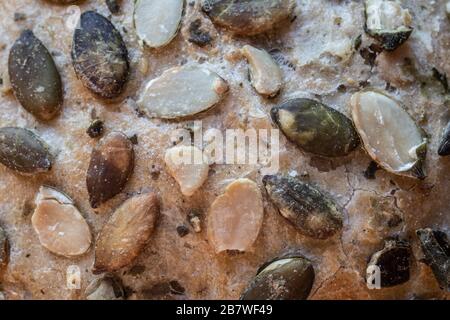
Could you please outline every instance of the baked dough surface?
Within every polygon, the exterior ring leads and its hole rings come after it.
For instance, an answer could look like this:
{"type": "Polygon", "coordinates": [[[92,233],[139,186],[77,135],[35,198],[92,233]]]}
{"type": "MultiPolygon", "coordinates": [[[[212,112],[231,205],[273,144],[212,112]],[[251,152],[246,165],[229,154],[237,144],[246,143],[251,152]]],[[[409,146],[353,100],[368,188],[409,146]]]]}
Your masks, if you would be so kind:
{"type": "Polygon", "coordinates": [[[122,34],[129,51],[131,74],[125,93],[114,103],[106,103],[93,97],[76,78],[70,58],[73,31],[70,27],[68,6],[55,6],[44,1],[28,0],[0,1],[0,71],[6,71],[9,49],[24,28],[32,29],[53,55],[64,85],[64,105],[61,115],[49,123],[39,122],[22,108],[12,94],[0,94],[0,126],[18,126],[34,129],[50,144],[57,157],[50,173],[34,177],[22,177],[0,165],[0,221],[11,243],[10,261],[0,288],[7,299],[83,299],[85,287],[96,277],[92,274],[93,248],[85,255],[76,259],[59,258],[42,247],[31,225],[34,198],[41,184],[53,185],[72,197],[96,236],[112,212],[132,193],[142,190],[155,190],[162,200],[161,219],[151,240],[132,268],[118,272],[131,299],[237,299],[260,265],[288,249],[297,248],[313,261],[317,276],[309,299],[374,299],[449,298],[439,287],[429,267],[419,261],[421,254],[414,231],[422,227],[435,227],[449,234],[450,210],[450,159],[437,157],[437,149],[443,128],[450,118],[450,112],[440,84],[429,77],[425,85],[418,74],[429,74],[433,67],[450,76],[449,46],[450,21],[445,15],[445,0],[431,1],[411,0],[403,2],[413,15],[415,31],[405,45],[392,54],[381,53],[372,69],[352,47],[355,39],[362,34],[362,49],[374,42],[364,32],[363,3],[359,1],[297,0],[296,20],[268,34],[247,38],[231,36],[227,31],[214,28],[210,20],[201,13],[198,2],[187,5],[179,34],[168,46],[157,50],[140,48],[132,22],[133,0],[123,0],[121,13],[112,17],[103,1],[83,1],[79,5],[82,11],[92,9],[110,18],[122,34]],[[301,235],[279,215],[264,196],[265,215],[262,229],[252,252],[234,255],[216,255],[207,240],[206,224],[203,219],[203,232],[179,237],[176,226],[188,225],[186,217],[190,209],[199,209],[206,215],[209,206],[233,179],[245,177],[262,184],[258,166],[214,165],[204,186],[191,197],[183,197],[175,181],[164,168],[164,151],[171,146],[171,131],[188,126],[191,121],[163,121],[140,116],[135,109],[135,101],[147,82],[171,67],[198,60],[224,78],[230,84],[230,93],[218,106],[197,118],[203,120],[203,127],[224,130],[230,128],[273,128],[268,112],[273,105],[291,97],[319,97],[324,103],[349,115],[349,97],[364,83],[383,89],[389,84],[396,89],[390,93],[403,102],[407,110],[429,135],[430,141],[426,167],[429,177],[422,182],[378,171],[374,180],[367,180],[363,174],[371,160],[361,148],[344,159],[326,160],[304,153],[281,135],[280,172],[300,175],[330,193],[346,211],[342,235],[325,241],[311,239],[301,235]],[[124,191],[94,212],[89,206],[85,178],[91,151],[96,142],[86,134],[93,110],[105,122],[106,132],[121,131],[130,136],[137,134],[135,170],[124,191]],[[397,234],[412,240],[413,257],[410,281],[394,288],[368,291],[364,282],[365,266],[372,253],[382,248],[384,238],[397,234]],[[255,92],[247,78],[247,62],[236,58],[236,52],[246,44],[270,50],[279,49],[285,62],[282,67],[285,84],[281,94],[273,100],[264,99],[255,92]],[[189,42],[189,23],[199,18],[213,37],[212,45],[202,48],[189,42]],[[396,228],[380,227],[373,219],[380,211],[402,215],[403,222],[396,228]],[[75,264],[81,269],[81,290],[71,290],[66,287],[66,269],[75,264]],[[168,284],[175,280],[185,289],[183,294],[172,294],[168,284]],[[416,73],[409,72],[404,66],[406,57],[416,66],[416,73]],[[14,21],[14,13],[25,13],[25,20],[14,21]],[[161,170],[156,180],[152,178],[152,170],[161,170]]]}

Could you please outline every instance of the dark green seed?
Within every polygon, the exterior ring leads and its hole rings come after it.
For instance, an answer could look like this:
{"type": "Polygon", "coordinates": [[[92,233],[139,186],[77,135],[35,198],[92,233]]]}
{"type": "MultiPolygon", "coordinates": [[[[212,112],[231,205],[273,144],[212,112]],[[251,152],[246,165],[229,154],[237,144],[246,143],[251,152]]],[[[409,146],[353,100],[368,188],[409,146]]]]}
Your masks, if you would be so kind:
{"type": "Polygon", "coordinates": [[[72,49],[72,60],[74,68],[78,78],[82,81],[83,85],[99,97],[109,99],[117,97],[122,92],[128,77],[129,69],[128,55],[126,46],[120,34],[109,20],[96,12],[88,11],[82,14],[80,18],[80,26],[75,30],[72,49]]]}
{"type": "Polygon", "coordinates": [[[0,163],[15,171],[26,174],[35,174],[50,171],[52,164],[52,158],[47,144],[32,132],[26,129],[14,127],[6,127],[0,129],[0,163]]]}
{"type": "Polygon", "coordinates": [[[444,132],[440,145],[438,149],[438,154],[441,156],[449,156],[450,154],[450,122],[449,122],[446,127],[444,131],[444,132]]]}
{"type": "Polygon", "coordinates": [[[4,230],[0,226],[0,284],[1,282],[2,274],[8,263],[9,257],[9,243],[4,230]]]}
{"type": "Polygon", "coordinates": [[[289,254],[282,257],[277,258],[263,265],[258,271],[256,276],[252,281],[241,297],[242,300],[307,300],[314,282],[315,274],[314,269],[310,261],[298,254],[289,254]]]}
{"type": "Polygon", "coordinates": [[[86,132],[91,138],[95,138],[99,137],[103,134],[104,128],[104,124],[102,120],[97,119],[93,121],[92,122],[86,132]]]}
{"type": "Polygon", "coordinates": [[[380,281],[380,285],[382,288],[395,286],[407,282],[410,278],[410,263],[411,249],[409,243],[405,241],[387,240],[383,249],[373,254],[368,265],[368,273],[374,267],[379,271],[380,281]]]}
{"type": "Polygon", "coordinates": [[[450,244],[448,240],[447,235],[443,232],[428,228],[426,229],[420,229],[416,231],[416,233],[420,241],[421,247],[426,259],[427,264],[430,266],[441,288],[450,293],[450,244]]]}
{"type": "Polygon", "coordinates": [[[110,199],[122,191],[130,176],[134,167],[134,155],[133,146],[128,137],[118,132],[114,132],[101,139],[92,152],[86,180],[89,197],[92,208],[96,208],[101,204],[110,199]]]}
{"type": "Polygon", "coordinates": [[[264,176],[263,182],[271,200],[279,210],[280,214],[294,225],[302,234],[318,239],[325,239],[330,237],[342,228],[343,224],[343,215],[340,209],[331,198],[316,188],[297,179],[292,177],[274,176],[264,176]]]}
{"type": "Polygon", "coordinates": [[[272,118],[289,140],[295,143],[306,152],[328,157],[335,157],[346,156],[359,145],[359,138],[351,120],[341,113],[314,100],[298,98],[287,101],[278,106],[272,108],[271,113],[272,118]]]}
{"type": "Polygon", "coordinates": [[[60,76],[52,57],[44,45],[34,35],[32,31],[26,30],[21,35],[14,44],[10,51],[8,64],[10,81],[16,97],[23,107],[37,118],[41,120],[49,120],[55,117],[58,113],[61,107],[63,100],[62,86],[60,76]]]}
{"type": "Polygon", "coordinates": [[[273,29],[279,23],[284,20],[288,20],[293,11],[295,4],[295,0],[242,0],[238,1],[234,0],[203,0],[202,4],[202,8],[208,15],[214,23],[228,29],[237,34],[246,35],[253,35],[273,29]]]}

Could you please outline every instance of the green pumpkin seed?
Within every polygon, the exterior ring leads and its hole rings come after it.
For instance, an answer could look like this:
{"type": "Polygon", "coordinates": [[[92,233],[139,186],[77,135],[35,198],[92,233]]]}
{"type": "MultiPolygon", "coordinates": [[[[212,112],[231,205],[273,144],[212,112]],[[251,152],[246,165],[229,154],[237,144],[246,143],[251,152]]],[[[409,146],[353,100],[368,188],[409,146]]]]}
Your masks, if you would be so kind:
{"type": "Polygon", "coordinates": [[[8,65],[10,82],[16,97],[23,107],[37,118],[44,121],[54,118],[60,110],[63,100],[62,86],[60,76],[52,57],[40,40],[34,36],[33,31],[25,30],[16,41],[10,51],[8,65]]]}
{"type": "Polygon", "coordinates": [[[287,137],[305,151],[314,154],[327,157],[338,157],[347,155],[359,145],[359,138],[350,119],[339,112],[329,107],[314,100],[300,98],[287,101],[271,109],[271,115],[273,120],[287,137]]]}
{"type": "Polygon", "coordinates": [[[52,157],[49,151],[48,145],[31,131],[23,128],[11,127],[0,128],[0,163],[17,172],[25,174],[35,174],[50,171],[52,164],[52,157]]]}
{"type": "Polygon", "coordinates": [[[292,13],[295,6],[295,0],[243,0],[239,1],[233,0],[202,0],[202,8],[208,15],[214,23],[232,31],[233,33],[243,35],[253,35],[265,32],[272,29],[281,22],[288,19],[292,13]]]}
{"type": "Polygon", "coordinates": [[[365,26],[366,32],[371,36],[378,40],[383,48],[388,51],[393,51],[407,40],[410,36],[413,30],[411,26],[412,22],[412,18],[408,10],[402,8],[400,4],[396,1],[384,0],[367,0],[365,4],[366,25],[365,26]]]}
{"type": "Polygon", "coordinates": [[[425,179],[426,174],[423,168],[427,150],[427,140],[423,132],[417,125],[408,113],[402,108],[401,104],[383,92],[377,90],[369,89],[354,94],[351,99],[352,115],[355,126],[363,142],[365,150],[378,164],[386,170],[395,174],[421,179],[425,179]]]}
{"type": "Polygon", "coordinates": [[[101,139],[92,152],[86,180],[89,197],[92,208],[96,208],[101,204],[105,202],[121,192],[128,180],[134,168],[134,152],[132,143],[124,134],[117,132],[113,132],[101,139]]]}
{"type": "Polygon", "coordinates": [[[289,254],[275,259],[263,265],[258,271],[256,276],[252,281],[241,297],[242,300],[307,300],[314,282],[315,274],[314,269],[310,261],[298,254],[289,254]]]}
{"type": "Polygon", "coordinates": [[[82,81],[83,85],[96,95],[102,98],[111,99],[117,97],[122,92],[128,77],[129,69],[128,53],[124,42],[119,32],[108,19],[97,13],[92,11],[87,11],[82,14],[80,18],[80,24],[76,29],[74,35],[72,49],[72,61],[77,77],[82,81]]]}
{"type": "Polygon", "coordinates": [[[118,278],[111,275],[107,275],[98,279],[97,279],[90,283],[86,289],[85,294],[87,300],[124,300],[125,295],[122,282],[118,278]]]}
{"type": "Polygon", "coordinates": [[[373,254],[367,268],[367,278],[368,284],[376,285],[378,283],[369,283],[369,281],[373,281],[377,279],[377,273],[378,273],[380,282],[379,284],[381,288],[396,286],[408,281],[410,277],[410,263],[411,249],[409,243],[405,241],[387,240],[383,249],[373,254]],[[375,277],[371,277],[373,270],[377,270],[375,273],[375,277]]]}
{"type": "Polygon", "coordinates": [[[101,231],[96,242],[94,268],[94,274],[105,272],[113,272],[130,264],[136,259],[143,250],[154,230],[159,213],[159,203],[156,195],[152,193],[147,193],[134,196],[123,203],[112,215],[101,231]]]}
{"type": "Polygon", "coordinates": [[[152,48],[157,48],[167,45],[176,35],[180,26],[184,5],[184,0],[154,0],[150,1],[142,0],[137,0],[135,7],[134,19],[137,35],[146,45],[152,48]]]}
{"type": "Polygon", "coordinates": [[[276,175],[271,176],[264,176],[263,182],[270,198],[274,205],[278,208],[281,215],[289,221],[304,235],[318,239],[325,239],[330,237],[340,230],[343,225],[343,215],[340,208],[335,204],[333,200],[318,189],[293,177],[276,175]]]}
{"type": "Polygon", "coordinates": [[[431,268],[441,288],[450,293],[450,245],[447,236],[444,232],[427,228],[417,230],[416,233],[420,241],[422,250],[425,256],[426,262],[431,268]]]}
{"type": "Polygon", "coordinates": [[[4,230],[0,226],[0,284],[1,282],[2,271],[6,268],[9,258],[9,243],[4,230]]]}
{"type": "Polygon", "coordinates": [[[441,156],[449,156],[450,154],[450,122],[449,122],[444,130],[444,131],[441,142],[438,149],[438,154],[441,156]]]}

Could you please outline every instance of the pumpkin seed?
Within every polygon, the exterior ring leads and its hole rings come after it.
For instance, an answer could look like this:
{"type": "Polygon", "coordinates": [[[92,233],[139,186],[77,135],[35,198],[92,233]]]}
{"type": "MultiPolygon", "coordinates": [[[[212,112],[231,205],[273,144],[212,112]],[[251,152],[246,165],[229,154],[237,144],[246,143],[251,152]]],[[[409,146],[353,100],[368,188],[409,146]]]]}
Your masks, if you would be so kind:
{"type": "Polygon", "coordinates": [[[325,239],[330,237],[340,230],[343,225],[343,215],[340,208],[334,202],[331,198],[315,187],[301,181],[297,178],[288,176],[273,175],[263,177],[263,182],[271,200],[278,209],[281,215],[289,221],[303,234],[310,237],[318,239],[325,239]]]}
{"type": "Polygon", "coordinates": [[[179,29],[183,11],[184,4],[184,0],[137,0],[135,7],[134,19],[137,35],[146,45],[152,48],[157,48],[168,44],[176,35],[179,29]]]}
{"type": "Polygon", "coordinates": [[[96,208],[101,204],[105,202],[121,192],[128,180],[134,168],[134,152],[132,143],[125,135],[119,132],[113,132],[101,139],[92,152],[86,180],[89,197],[92,208],[96,208]]]}
{"type": "Polygon", "coordinates": [[[209,168],[208,159],[203,154],[202,150],[194,146],[176,146],[166,151],[165,158],[165,162],[169,172],[178,183],[180,187],[182,194],[186,196],[192,196],[204,183],[208,176],[209,168]]]}
{"type": "Polygon", "coordinates": [[[25,174],[36,174],[49,171],[52,166],[52,156],[49,151],[49,146],[40,138],[28,129],[13,127],[0,128],[0,163],[17,172],[25,174]]]}
{"type": "Polygon", "coordinates": [[[450,293],[450,245],[447,236],[444,232],[427,228],[417,230],[416,233],[420,241],[422,250],[425,256],[426,262],[431,268],[441,288],[450,293]]]}
{"type": "Polygon", "coordinates": [[[34,229],[38,235],[41,245],[55,254],[67,257],[71,257],[84,254],[89,248],[91,244],[91,233],[88,225],[83,217],[75,206],[72,200],[65,194],[51,187],[41,186],[35,201],[36,205],[31,221],[34,229]]]}
{"type": "Polygon", "coordinates": [[[159,206],[157,197],[153,192],[134,196],[123,203],[113,214],[101,231],[97,239],[95,251],[94,273],[112,272],[128,265],[134,261],[142,251],[153,232],[159,213],[159,206]]]}
{"type": "Polygon", "coordinates": [[[241,297],[242,300],[307,300],[313,285],[315,277],[314,269],[310,261],[298,254],[289,254],[275,259],[263,265],[258,271],[256,276],[252,281],[241,297]]]}
{"type": "Polygon", "coordinates": [[[359,145],[359,138],[350,119],[339,112],[319,102],[308,99],[299,98],[286,101],[280,105],[272,108],[271,115],[273,120],[287,137],[305,151],[318,155],[328,157],[338,157],[347,155],[359,145]]]}
{"type": "Polygon", "coordinates": [[[206,110],[217,104],[228,90],[228,85],[222,78],[215,73],[199,65],[187,65],[173,68],[166,71],[159,77],[149,82],[146,86],[138,102],[141,107],[145,108],[151,117],[155,117],[169,119],[180,118],[193,115],[206,110]]]}
{"type": "Polygon", "coordinates": [[[79,26],[75,29],[72,48],[72,62],[77,76],[81,81],[85,87],[99,97],[109,99],[117,97],[122,92],[128,77],[129,69],[129,65],[127,49],[123,40],[119,32],[109,20],[103,16],[93,11],[88,11],[81,14],[79,26]]]}
{"type": "Polygon", "coordinates": [[[52,57],[46,48],[38,38],[37,39],[31,30],[25,30],[16,41],[12,47],[9,56],[8,66],[9,72],[9,79],[15,95],[22,106],[33,115],[40,120],[50,120],[56,116],[60,110],[63,102],[63,96],[61,79],[52,57]]]}
{"type": "Polygon", "coordinates": [[[117,278],[111,275],[107,275],[91,282],[86,289],[85,294],[87,300],[123,300],[125,296],[124,290],[121,281],[117,278]]]}
{"type": "Polygon", "coordinates": [[[423,167],[426,155],[427,141],[422,130],[417,125],[408,113],[401,107],[400,103],[396,101],[381,91],[370,90],[366,90],[355,94],[351,97],[352,115],[355,126],[363,142],[365,148],[369,155],[382,167],[386,170],[395,174],[407,176],[422,179],[426,177],[423,167]]]}
{"type": "Polygon", "coordinates": [[[249,73],[252,84],[256,91],[262,95],[270,97],[274,97],[280,92],[282,84],[282,76],[281,69],[269,53],[264,50],[261,50],[251,46],[245,45],[242,50],[242,54],[245,56],[249,63],[249,73]]]}
{"type": "Polygon", "coordinates": [[[438,150],[438,154],[441,156],[449,156],[450,154],[450,122],[449,122],[444,130],[443,136],[440,144],[438,150]]]}
{"type": "Polygon", "coordinates": [[[403,9],[398,1],[384,0],[366,0],[365,5],[366,24],[365,27],[367,33],[371,36],[378,40],[383,48],[388,51],[394,50],[406,41],[410,36],[413,30],[411,26],[412,22],[412,17],[407,9],[403,9]]]}
{"type": "Polygon", "coordinates": [[[288,20],[294,9],[295,5],[295,0],[244,0],[240,1],[230,0],[202,0],[202,8],[214,23],[231,31],[236,34],[245,35],[253,35],[265,32],[272,29],[282,21],[288,20]]]}
{"type": "Polygon", "coordinates": [[[237,251],[246,252],[253,244],[257,238],[262,225],[263,220],[264,210],[261,193],[256,183],[248,179],[237,179],[226,187],[225,192],[215,199],[209,210],[208,221],[208,236],[217,254],[224,251],[237,251]]]}
{"type": "Polygon", "coordinates": [[[5,269],[8,263],[9,259],[9,246],[8,237],[7,239],[6,233],[0,225],[0,284],[3,270],[5,269]]]}
{"type": "Polygon", "coordinates": [[[383,249],[373,254],[367,268],[367,282],[371,278],[372,270],[379,270],[380,280],[380,285],[382,288],[395,286],[407,282],[410,277],[410,261],[411,249],[409,243],[404,241],[390,240],[386,240],[383,249]]]}

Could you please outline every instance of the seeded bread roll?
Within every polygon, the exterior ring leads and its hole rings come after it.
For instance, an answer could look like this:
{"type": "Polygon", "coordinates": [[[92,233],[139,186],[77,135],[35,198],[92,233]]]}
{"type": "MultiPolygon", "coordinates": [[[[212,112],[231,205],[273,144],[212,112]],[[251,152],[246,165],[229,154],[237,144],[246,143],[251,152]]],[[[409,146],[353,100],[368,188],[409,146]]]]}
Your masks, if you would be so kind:
{"type": "MultiPolygon", "coordinates": [[[[52,155],[50,165],[29,177],[0,162],[0,297],[7,299],[231,299],[259,297],[305,299],[448,299],[448,240],[450,221],[450,183],[449,138],[448,85],[446,75],[450,75],[449,44],[450,21],[446,10],[447,0],[371,1],[368,7],[364,1],[239,1],[259,3],[222,14],[229,1],[186,1],[181,21],[167,21],[170,28],[136,33],[135,0],[118,0],[112,14],[105,1],[54,1],[14,0],[0,2],[0,128],[26,128],[47,145],[43,153],[52,155]],[[54,60],[64,96],[52,120],[43,121],[22,107],[9,81],[8,62],[11,48],[24,30],[30,29],[54,60]],[[197,176],[188,167],[166,161],[166,152],[194,137],[204,137],[199,148],[209,145],[204,133],[213,128],[225,138],[226,129],[279,130],[279,150],[274,172],[263,172],[269,167],[265,163],[225,164],[208,155],[207,165],[201,162],[197,176]],[[65,217],[76,219],[80,215],[93,239],[86,238],[78,255],[56,254],[50,250],[66,232],[53,227],[65,217]],[[125,176],[92,206],[86,180],[88,172],[99,178],[98,167],[90,163],[93,151],[97,158],[108,158],[107,178],[123,171],[125,176]],[[380,92],[397,103],[377,114],[387,97],[366,108],[359,105],[357,111],[369,109],[370,117],[353,129],[352,97],[367,92],[380,92]],[[231,226],[239,225],[237,235],[249,230],[245,244],[233,250],[218,252],[211,241],[211,230],[215,242],[235,245],[232,229],[222,223],[223,207],[233,213],[231,226]],[[52,187],[72,201],[45,200],[55,209],[62,206],[65,211],[47,217],[36,198],[42,186],[52,187]],[[424,181],[387,169],[399,150],[405,163],[420,164],[427,176],[424,181]],[[319,105],[324,111],[296,117],[300,110],[285,113],[281,124],[274,111],[293,101],[312,101],[304,111],[319,105]],[[87,23],[75,48],[73,42],[79,14],[90,11],[95,19],[90,26],[103,26],[100,40],[87,23]],[[274,275],[284,277],[286,271],[291,282],[279,288],[287,290],[299,281],[298,292],[274,291],[269,280],[274,275]],[[127,216],[128,204],[150,193],[153,205],[127,216]],[[99,151],[102,140],[121,132],[121,151],[109,146],[107,155],[99,151]],[[336,146],[326,139],[330,123],[340,122],[337,131],[347,133],[336,146]],[[47,232],[43,246],[31,220],[36,212],[43,218],[38,230],[47,232]],[[262,177],[274,175],[273,181],[290,181],[281,187],[276,185],[267,191],[262,177]],[[404,115],[383,131],[383,122],[392,112],[404,115]],[[398,267],[392,268],[392,251],[405,253],[398,267]],[[325,237],[312,237],[307,231],[323,227],[328,227],[325,237]],[[390,279],[381,279],[381,290],[375,290],[377,268],[390,279]],[[244,184],[253,192],[229,192],[229,187],[244,184]],[[113,266],[115,247],[126,257],[113,266]],[[316,147],[313,136],[327,142],[316,147]],[[255,289],[259,283],[268,287],[268,292],[255,289]],[[109,255],[100,261],[99,247],[109,255]],[[426,154],[416,147],[426,141],[426,154]],[[114,269],[114,278],[107,274],[94,274],[114,269]],[[363,142],[362,133],[372,135],[363,142]],[[396,21],[389,13],[398,12],[396,21]],[[96,254],[98,269],[93,270],[96,254]],[[302,272],[292,277],[292,270],[302,272]]],[[[270,135],[259,146],[275,146],[270,135]]],[[[39,154],[27,154],[22,147],[23,158],[31,161],[39,154]]],[[[166,19],[180,19],[179,11],[166,19]]],[[[139,18],[156,18],[147,12],[139,18]]]]}

